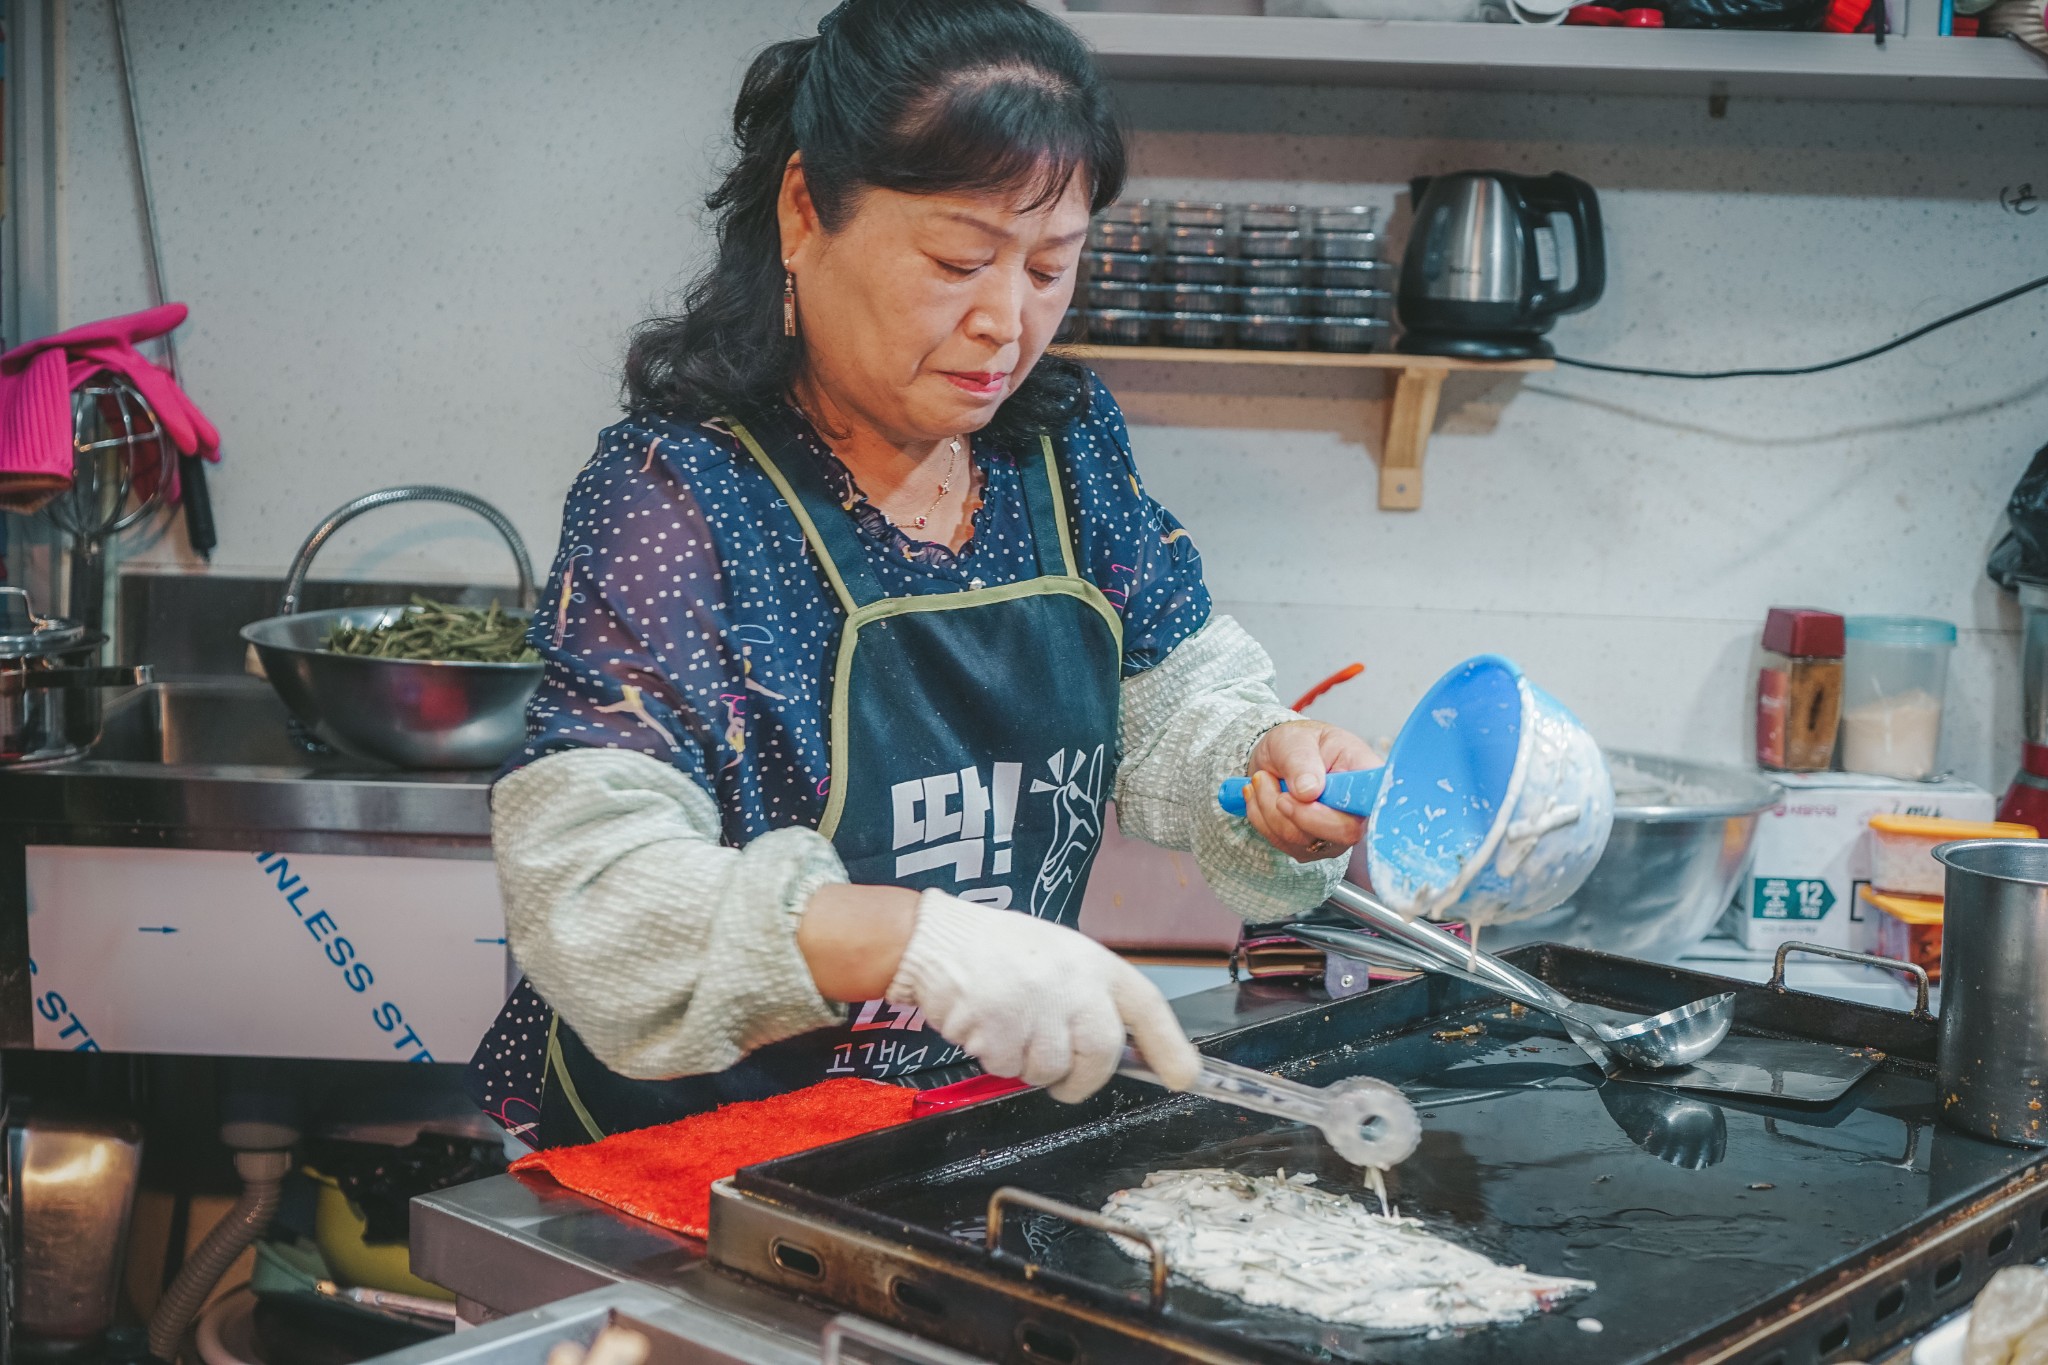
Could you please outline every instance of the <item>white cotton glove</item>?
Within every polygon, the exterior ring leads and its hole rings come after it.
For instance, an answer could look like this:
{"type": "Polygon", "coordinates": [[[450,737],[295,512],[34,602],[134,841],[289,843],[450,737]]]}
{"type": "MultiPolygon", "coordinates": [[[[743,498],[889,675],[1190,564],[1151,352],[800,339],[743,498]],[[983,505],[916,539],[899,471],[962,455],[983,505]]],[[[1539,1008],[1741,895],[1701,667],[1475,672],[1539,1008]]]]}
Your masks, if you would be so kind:
{"type": "Polygon", "coordinates": [[[1046,1086],[1058,1101],[1077,1103],[1105,1085],[1115,1072],[1129,1036],[1150,1067],[1171,1089],[1187,1089],[1199,1073],[1200,1059],[1159,990],[1130,964],[1079,932],[1016,911],[993,909],[929,889],[920,896],[917,922],[887,994],[892,1003],[917,1005],[943,1036],[977,1059],[989,1073],[1046,1086]]]}

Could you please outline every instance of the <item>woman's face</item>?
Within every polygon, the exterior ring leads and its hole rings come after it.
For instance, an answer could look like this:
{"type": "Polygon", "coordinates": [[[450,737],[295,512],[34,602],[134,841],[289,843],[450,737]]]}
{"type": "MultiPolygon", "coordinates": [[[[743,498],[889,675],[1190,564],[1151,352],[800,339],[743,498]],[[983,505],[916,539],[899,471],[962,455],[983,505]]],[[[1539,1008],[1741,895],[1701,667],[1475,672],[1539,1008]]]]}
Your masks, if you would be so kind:
{"type": "Polygon", "coordinates": [[[916,195],[882,189],[866,191],[838,232],[823,232],[794,158],[781,199],[782,244],[796,283],[799,328],[805,345],[807,379],[833,408],[899,445],[934,442],[982,428],[1042,355],[1070,303],[1089,216],[1086,189],[1078,173],[1054,202],[1024,211],[1005,195],[916,195]]]}

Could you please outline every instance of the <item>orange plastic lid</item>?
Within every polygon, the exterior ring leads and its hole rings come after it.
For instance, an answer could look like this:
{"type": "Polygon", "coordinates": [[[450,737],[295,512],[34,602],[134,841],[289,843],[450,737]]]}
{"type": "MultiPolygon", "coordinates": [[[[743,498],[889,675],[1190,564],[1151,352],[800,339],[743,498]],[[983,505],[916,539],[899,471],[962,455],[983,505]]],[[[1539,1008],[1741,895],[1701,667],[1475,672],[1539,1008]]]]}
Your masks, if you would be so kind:
{"type": "Polygon", "coordinates": [[[2034,827],[2015,823],[1962,821],[1928,816],[1881,814],[1871,816],[1868,821],[1869,827],[1881,833],[1947,840],[1991,838],[2039,838],[2039,833],[2034,827]]]}
{"type": "Polygon", "coordinates": [[[1902,922],[1915,926],[1940,925],[1944,919],[1944,899],[1940,897],[1920,897],[1881,892],[1866,884],[1858,888],[1861,898],[1902,922]]]}

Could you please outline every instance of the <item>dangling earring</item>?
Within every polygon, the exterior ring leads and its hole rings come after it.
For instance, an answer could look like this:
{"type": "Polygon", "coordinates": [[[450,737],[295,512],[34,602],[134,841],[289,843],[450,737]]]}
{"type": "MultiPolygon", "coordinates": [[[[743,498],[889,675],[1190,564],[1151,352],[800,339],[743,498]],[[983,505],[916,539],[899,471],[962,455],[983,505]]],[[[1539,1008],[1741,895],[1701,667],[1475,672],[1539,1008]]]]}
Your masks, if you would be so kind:
{"type": "Polygon", "coordinates": [[[783,293],[783,334],[787,337],[794,337],[796,333],[796,314],[795,285],[793,273],[788,268],[789,262],[785,258],[785,285],[783,293]]]}

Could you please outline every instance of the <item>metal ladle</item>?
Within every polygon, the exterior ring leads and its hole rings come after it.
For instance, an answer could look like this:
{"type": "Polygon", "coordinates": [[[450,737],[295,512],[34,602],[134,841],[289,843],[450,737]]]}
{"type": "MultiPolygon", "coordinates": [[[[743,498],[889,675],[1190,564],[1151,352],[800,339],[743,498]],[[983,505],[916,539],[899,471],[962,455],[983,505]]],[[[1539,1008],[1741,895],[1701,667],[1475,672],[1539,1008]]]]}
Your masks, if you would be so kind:
{"type": "Polygon", "coordinates": [[[1540,980],[1424,922],[1408,920],[1350,883],[1340,883],[1329,902],[1376,931],[1378,938],[1313,924],[1289,924],[1283,932],[1344,956],[1406,970],[1418,970],[1457,977],[1559,1019],[1574,1042],[1605,1070],[1616,1061],[1633,1068],[1652,1071],[1688,1067],[1711,1053],[1728,1033],[1733,1021],[1734,992],[1719,994],[1646,1018],[1576,1002],[1540,980]]]}

